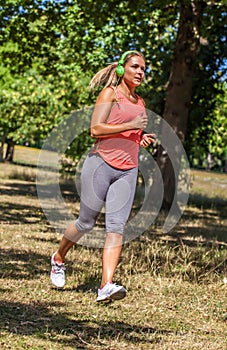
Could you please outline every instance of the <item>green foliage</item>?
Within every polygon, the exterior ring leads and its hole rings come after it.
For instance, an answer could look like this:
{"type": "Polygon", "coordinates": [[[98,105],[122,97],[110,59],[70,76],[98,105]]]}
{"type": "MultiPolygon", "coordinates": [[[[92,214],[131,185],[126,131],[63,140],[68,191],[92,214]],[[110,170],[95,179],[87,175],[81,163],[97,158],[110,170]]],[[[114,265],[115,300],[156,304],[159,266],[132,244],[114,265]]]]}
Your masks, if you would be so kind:
{"type": "Polygon", "coordinates": [[[51,86],[38,75],[25,75],[15,80],[10,89],[3,89],[0,96],[1,100],[0,108],[1,118],[1,133],[17,142],[29,141],[32,142],[39,142],[60,119],[62,115],[63,109],[60,107],[58,102],[61,96],[56,94],[51,90],[51,86]]]}
{"type": "Polygon", "coordinates": [[[197,62],[194,80],[193,91],[193,95],[188,125],[188,129],[185,147],[192,166],[207,167],[207,156],[211,153],[212,161],[211,168],[213,167],[222,171],[226,157],[226,142],[223,130],[226,113],[224,107],[226,99],[226,86],[223,82],[226,76],[226,22],[226,6],[217,1],[211,6],[207,6],[201,25],[200,42],[200,48],[197,57],[197,62]]]}
{"type": "MultiPolygon", "coordinates": [[[[147,72],[145,81],[138,91],[144,97],[147,107],[161,115],[164,109],[166,85],[170,73],[172,56],[176,38],[179,18],[180,1],[157,0],[132,2],[128,0],[124,2],[112,0],[106,2],[100,1],[61,1],[5,0],[0,5],[1,30],[0,35],[0,92],[0,133],[12,138],[19,143],[25,140],[39,145],[54,126],[75,111],[86,105],[91,106],[97,97],[91,93],[88,87],[89,81],[95,72],[111,62],[116,61],[123,52],[134,48],[144,53],[147,63],[147,72]]],[[[202,149],[207,147],[205,140],[200,137],[203,130],[212,125],[213,116],[217,101],[216,96],[220,93],[219,84],[222,74],[227,74],[222,66],[226,56],[225,41],[226,34],[225,19],[226,7],[220,1],[207,2],[201,26],[201,42],[193,88],[193,98],[186,142],[187,152],[193,159],[198,157],[192,142],[195,133],[199,135],[197,146],[202,149]]],[[[76,142],[77,154],[83,154],[82,142],[76,142]]],[[[72,157],[75,151],[72,146],[72,157]]],[[[220,142],[218,147],[222,147],[220,142]]]]}
{"type": "Polygon", "coordinates": [[[225,162],[227,157],[227,91],[225,83],[223,86],[223,91],[215,97],[215,108],[212,112],[212,117],[209,115],[204,115],[202,106],[195,111],[196,113],[200,112],[202,114],[200,115],[201,121],[198,116],[198,124],[195,128],[190,134],[187,140],[187,145],[189,141],[191,142],[190,149],[192,154],[189,154],[189,158],[193,166],[205,167],[209,167],[216,169],[220,171],[224,171],[225,162]],[[210,166],[207,162],[207,158],[209,155],[211,158],[211,163],[210,166]]]}

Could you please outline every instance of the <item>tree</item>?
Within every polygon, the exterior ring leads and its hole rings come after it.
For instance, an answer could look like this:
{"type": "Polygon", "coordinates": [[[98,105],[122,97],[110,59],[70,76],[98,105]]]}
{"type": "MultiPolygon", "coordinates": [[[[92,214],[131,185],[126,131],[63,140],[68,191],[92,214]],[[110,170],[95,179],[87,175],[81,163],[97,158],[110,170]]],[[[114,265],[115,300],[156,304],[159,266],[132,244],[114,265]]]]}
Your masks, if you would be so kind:
{"type": "Polygon", "coordinates": [[[207,115],[203,120],[199,122],[199,127],[194,128],[194,130],[190,133],[191,151],[191,155],[189,155],[190,162],[194,167],[207,168],[207,170],[215,169],[221,171],[226,171],[227,155],[227,94],[226,83],[223,87],[223,92],[216,96],[215,103],[216,106],[214,111],[212,113],[212,119],[207,115]]]}
{"type": "MultiPolygon", "coordinates": [[[[225,30],[223,17],[224,7],[220,2],[213,1],[171,0],[125,1],[125,2],[113,0],[106,2],[100,1],[60,1],[6,0],[1,3],[1,32],[0,36],[1,48],[0,70],[1,78],[0,84],[2,93],[7,91],[8,100],[2,97],[3,103],[13,105],[12,88],[14,80],[18,94],[22,86],[36,75],[42,86],[46,86],[52,99],[56,102],[55,107],[58,115],[64,118],[73,110],[93,103],[95,98],[87,88],[89,80],[95,72],[109,62],[116,61],[124,50],[135,49],[143,52],[147,60],[147,78],[140,90],[145,98],[147,107],[164,117],[172,126],[182,140],[189,140],[200,114],[201,123],[210,123],[212,112],[215,108],[215,97],[218,93],[218,85],[219,73],[225,54],[224,42],[225,30]],[[182,89],[177,88],[177,75],[170,73],[175,43],[179,46],[175,48],[172,73],[182,64],[184,71],[184,96],[182,96],[182,89]],[[205,121],[198,107],[198,100],[203,106],[203,114],[208,117],[205,121]],[[178,117],[175,117],[171,94],[174,99],[178,117]],[[199,45],[199,41],[208,42],[207,37],[209,37],[209,45],[199,45]],[[189,57],[181,50],[182,46],[188,50],[189,57]],[[189,61],[183,67],[184,58],[189,61]],[[168,77],[170,77],[167,92],[166,91],[168,77]],[[203,6],[202,14],[197,13],[203,6]],[[195,32],[196,27],[201,33],[195,32]],[[179,43],[183,38],[184,44],[179,43]],[[97,22],[97,8],[99,20],[97,22]],[[212,80],[215,75],[216,81],[212,80]]],[[[35,119],[43,115],[43,122],[39,121],[39,125],[45,125],[45,118],[49,120],[49,129],[56,124],[54,116],[52,122],[43,112],[39,113],[42,104],[36,99],[37,108],[24,108],[25,113],[33,112],[30,122],[36,124],[35,119]]],[[[12,124],[11,137],[18,140],[17,132],[12,124]]],[[[21,118],[17,119],[21,122],[20,133],[26,125],[21,118]]],[[[5,113],[0,118],[0,125],[4,125],[5,113]]],[[[186,142],[187,152],[191,152],[191,144],[186,142]]],[[[45,134],[37,133],[37,137],[43,138],[45,134]]],[[[1,110],[6,111],[6,104],[1,110]]],[[[31,133],[31,141],[35,137],[31,133]]],[[[183,72],[178,69],[179,75],[183,72]]],[[[77,142],[79,148],[81,143],[77,142]]]]}
{"type": "MultiPolygon", "coordinates": [[[[171,70],[167,86],[165,105],[163,117],[172,127],[182,142],[185,142],[189,114],[192,96],[192,88],[195,68],[200,39],[200,29],[205,9],[208,4],[202,0],[180,0],[180,15],[178,31],[174,50],[171,70]]],[[[179,159],[177,166],[175,165],[174,169],[166,152],[165,152],[161,146],[159,150],[158,162],[163,176],[164,186],[164,195],[163,206],[169,209],[172,204],[176,188],[175,178],[176,180],[180,166],[180,158],[176,151],[176,159],[179,159]]]]}
{"type": "MultiPolygon", "coordinates": [[[[67,2],[63,1],[57,2],[12,1],[8,0],[2,4],[1,21],[2,30],[0,37],[1,44],[0,77],[1,94],[0,121],[1,145],[0,159],[3,160],[3,144],[7,141],[8,147],[4,160],[12,161],[13,157],[13,151],[15,142],[29,141],[30,144],[40,145],[42,140],[47,136],[48,132],[70,113],[72,109],[79,108],[87,98],[88,92],[84,87],[87,83],[87,77],[82,70],[79,62],[75,62],[75,57],[64,50],[64,45],[67,40],[61,36],[64,32],[64,14],[67,2]]],[[[78,37],[78,48],[80,42],[78,37]]]]}
{"type": "MultiPolygon", "coordinates": [[[[226,63],[226,57],[227,51],[226,44],[226,36],[227,32],[226,21],[226,11],[227,7],[222,5],[221,2],[216,2],[216,5],[206,7],[200,29],[200,47],[197,55],[197,59],[193,82],[193,92],[187,128],[187,133],[185,146],[191,166],[206,168],[207,164],[207,158],[210,152],[209,148],[210,140],[214,140],[213,135],[209,131],[217,117],[216,111],[220,109],[220,105],[224,106],[224,102],[226,91],[226,84],[225,84],[227,68],[226,63]]],[[[221,124],[220,127],[214,129],[215,138],[220,146],[220,139],[224,145],[224,139],[221,124]]],[[[221,170],[220,162],[223,155],[218,151],[213,159],[211,167],[219,165],[219,169],[221,170]]],[[[224,118],[224,107],[221,113],[224,118]]]]}

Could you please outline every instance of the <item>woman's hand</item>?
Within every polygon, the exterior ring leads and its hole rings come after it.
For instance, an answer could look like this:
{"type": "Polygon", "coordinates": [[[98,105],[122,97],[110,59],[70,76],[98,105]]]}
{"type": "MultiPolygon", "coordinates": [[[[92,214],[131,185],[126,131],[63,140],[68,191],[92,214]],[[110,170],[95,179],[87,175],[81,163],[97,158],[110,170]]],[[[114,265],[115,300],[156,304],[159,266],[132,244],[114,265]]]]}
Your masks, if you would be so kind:
{"type": "Polygon", "coordinates": [[[155,134],[143,134],[141,138],[140,145],[141,146],[145,148],[149,146],[149,145],[155,141],[155,134]]]}
{"type": "Polygon", "coordinates": [[[131,121],[129,122],[132,127],[132,129],[143,129],[141,130],[145,129],[148,123],[148,118],[146,114],[140,113],[142,114],[140,114],[131,121]]]}

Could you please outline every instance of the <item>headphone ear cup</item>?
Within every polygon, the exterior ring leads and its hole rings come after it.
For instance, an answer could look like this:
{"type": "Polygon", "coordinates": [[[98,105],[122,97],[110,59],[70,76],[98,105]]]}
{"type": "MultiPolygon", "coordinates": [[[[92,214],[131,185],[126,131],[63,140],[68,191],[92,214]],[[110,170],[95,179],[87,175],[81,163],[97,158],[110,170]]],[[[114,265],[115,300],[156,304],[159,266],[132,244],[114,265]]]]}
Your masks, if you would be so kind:
{"type": "Polygon", "coordinates": [[[124,74],[124,67],[122,65],[118,65],[116,69],[116,74],[120,77],[122,77],[124,74]]]}

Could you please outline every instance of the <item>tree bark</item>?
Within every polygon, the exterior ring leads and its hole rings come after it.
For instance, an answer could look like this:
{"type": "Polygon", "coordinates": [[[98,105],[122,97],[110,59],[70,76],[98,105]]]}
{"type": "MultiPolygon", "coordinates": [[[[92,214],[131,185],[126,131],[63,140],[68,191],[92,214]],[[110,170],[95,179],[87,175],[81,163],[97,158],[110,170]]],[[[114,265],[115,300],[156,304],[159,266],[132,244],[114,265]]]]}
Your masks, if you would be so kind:
{"type": "Polygon", "coordinates": [[[3,135],[1,139],[0,152],[0,162],[3,162],[4,160],[4,146],[6,139],[6,135],[3,135]]]}
{"type": "Polygon", "coordinates": [[[13,162],[14,149],[15,143],[13,140],[9,139],[7,141],[7,146],[6,155],[4,160],[7,162],[13,162]]]}
{"type": "MultiPolygon", "coordinates": [[[[199,29],[202,16],[206,3],[200,0],[196,1],[190,0],[180,0],[180,17],[178,31],[175,46],[171,70],[167,86],[166,98],[163,119],[171,126],[182,143],[184,142],[187,128],[187,124],[189,112],[192,93],[192,88],[193,76],[199,44],[199,29]]],[[[165,151],[163,147],[160,147],[158,154],[158,164],[162,174],[164,186],[164,191],[163,208],[169,209],[171,207],[176,189],[176,180],[178,177],[181,159],[177,159],[177,165],[172,166],[171,162],[168,156],[168,152],[165,151]]],[[[180,157],[180,155],[176,152],[176,157],[180,157]]],[[[164,138],[169,137],[167,133],[164,137],[164,138]]],[[[162,131],[165,134],[165,130],[162,131]]]]}

